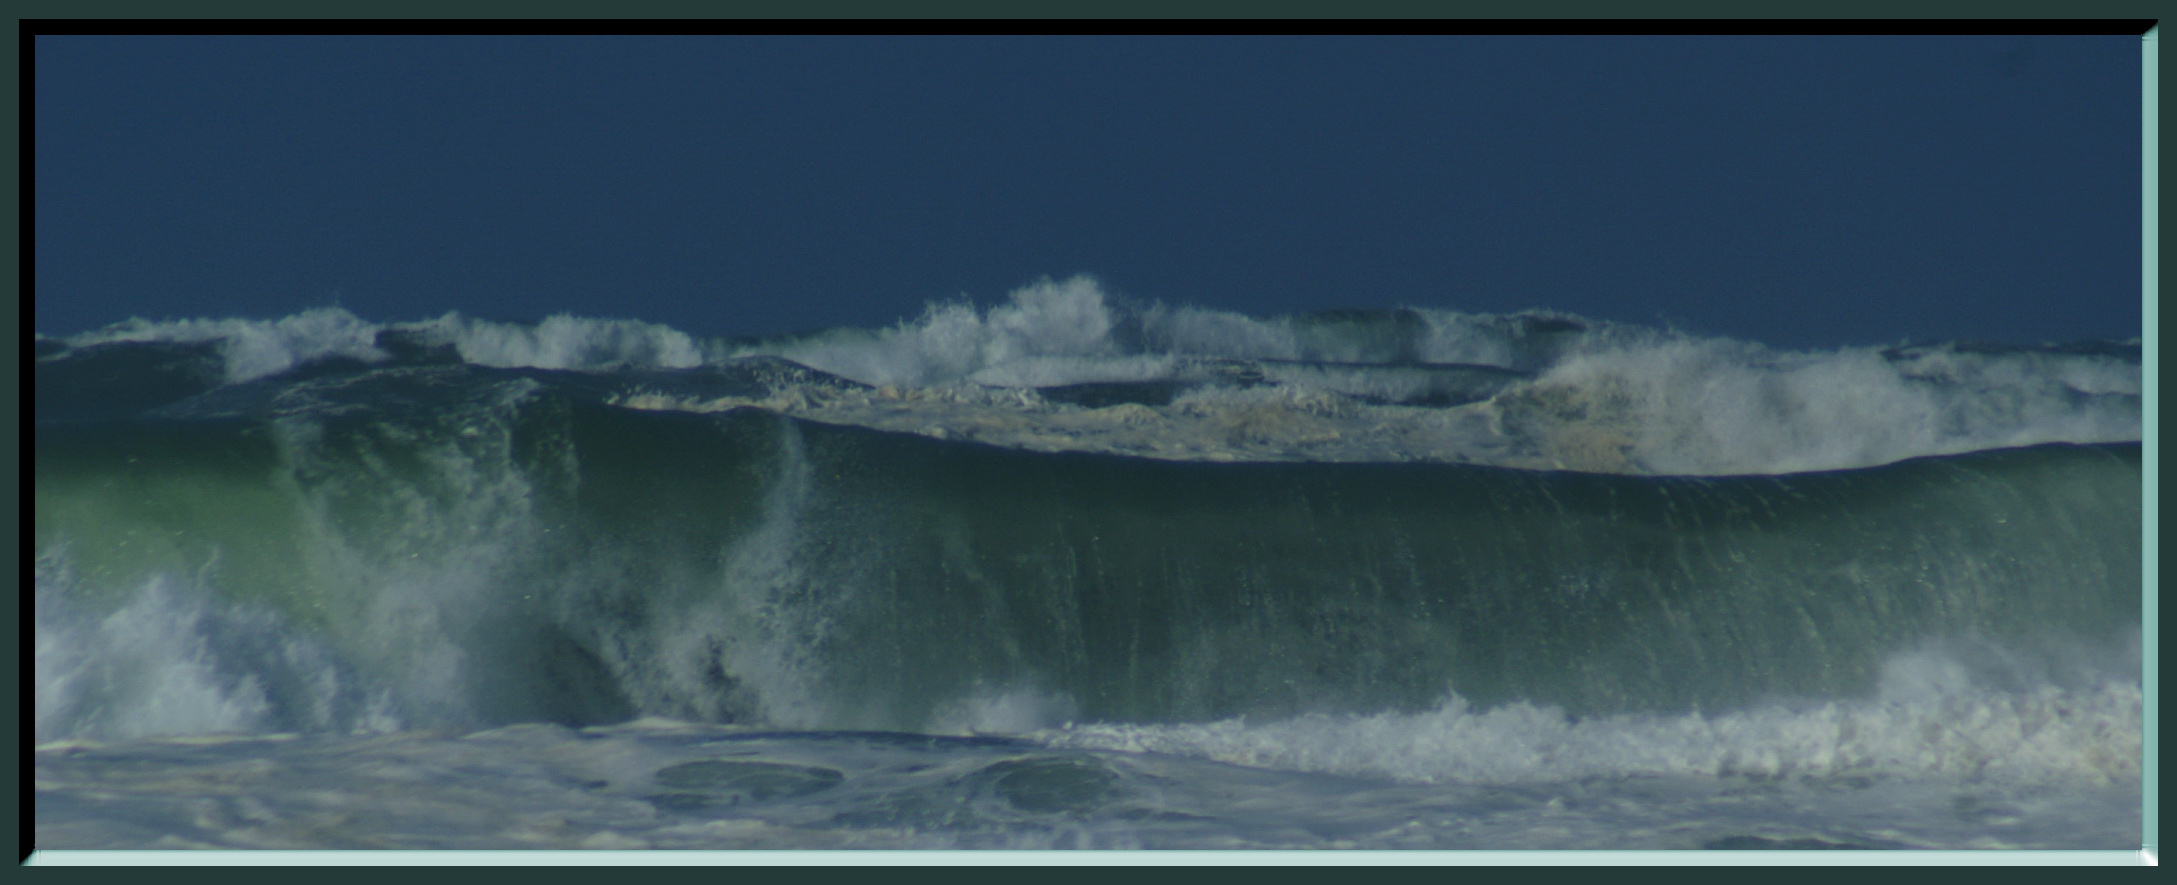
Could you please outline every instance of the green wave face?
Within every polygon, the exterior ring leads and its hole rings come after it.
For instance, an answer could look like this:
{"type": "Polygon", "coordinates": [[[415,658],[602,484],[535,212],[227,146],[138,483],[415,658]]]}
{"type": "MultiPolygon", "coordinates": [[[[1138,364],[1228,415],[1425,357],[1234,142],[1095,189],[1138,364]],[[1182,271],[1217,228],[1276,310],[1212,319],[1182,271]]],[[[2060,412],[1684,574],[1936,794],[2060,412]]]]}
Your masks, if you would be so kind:
{"type": "Polygon", "coordinates": [[[2140,623],[2140,447],[2054,445],[1923,459],[1863,470],[1770,477],[1652,478],[1430,464],[1190,463],[1101,455],[1036,453],[815,423],[747,409],[698,415],[618,409],[563,390],[550,374],[419,368],[282,389],[273,406],[226,418],[83,420],[37,427],[33,513],[41,582],[89,612],[114,611],[154,577],[183,575],[225,604],[269,608],[395,695],[412,722],[609,721],[643,714],[802,726],[920,728],[968,698],[1017,690],[1054,698],[1084,721],[1199,721],[1231,716],[1425,709],[1453,691],[1474,704],[1551,703],[1576,714],[1728,708],[1766,699],[1870,695],[1885,658],[1934,640],[1975,639],[2053,662],[2140,623]]]}
{"type": "Polygon", "coordinates": [[[1867,694],[1885,657],[1934,638],[1971,636],[2018,649],[2110,635],[2138,621],[2138,449],[2054,447],[1920,461],[1871,470],[1779,478],[1653,479],[1428,465],[1213,465],[1015,453],[825,429],[802,429],[815,476],[799,568],[810,592],[827,591],[827,666],[868,705],[927,702],[981,681],[1060,688],[1088,718],[1155,720],[1421,707],[1454,690],[1478,705],[1543,701],[1580,713],[1727,707],[1768,697],[1867,694]]]}

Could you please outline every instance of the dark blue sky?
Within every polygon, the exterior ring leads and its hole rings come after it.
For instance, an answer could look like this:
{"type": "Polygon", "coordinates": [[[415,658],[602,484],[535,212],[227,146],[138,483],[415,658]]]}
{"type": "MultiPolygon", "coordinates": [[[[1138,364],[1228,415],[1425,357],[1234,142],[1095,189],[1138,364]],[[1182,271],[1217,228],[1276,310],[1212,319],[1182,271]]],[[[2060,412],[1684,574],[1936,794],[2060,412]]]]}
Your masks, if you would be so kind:
{"type": "Polygon", "coordinates": [[[1418,305],[1487,312],[1542,307],[1799,347],[1959,338],[2023,342],[2140,335],[2140,49],[2137,36],[1920,38],[561,38],[37,38],[34,45],[35,329],[61,335],[136,316],[277,316],[335,302],[374,320],[420,319],[449,311],[527,321],[557,312],[641,318],[704,335],[888,324],[963,293],[986,305],[1036,277],[1092,273],[1121,296],[1269,314],[1339,307],[1418,305]]]}

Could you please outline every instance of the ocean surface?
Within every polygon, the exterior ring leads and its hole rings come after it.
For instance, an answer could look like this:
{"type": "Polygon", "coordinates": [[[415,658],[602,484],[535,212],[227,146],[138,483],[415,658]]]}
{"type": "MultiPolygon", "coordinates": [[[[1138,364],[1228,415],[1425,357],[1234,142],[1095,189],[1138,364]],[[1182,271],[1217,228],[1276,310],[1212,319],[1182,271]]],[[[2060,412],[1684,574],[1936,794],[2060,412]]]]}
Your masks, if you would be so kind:
{"type": "Polygon", "coordinates": [[[34,343],[34,837],[37,848],[2139,849],[2142,830],[2141,352],[2139,340],[2003,347],[1962,342],[1796,351],[1541,311],[1506,316],[1391,308],[1263,317],[1119,300],[1076,278],[1028,286],[997,307],[943,304],[894,327],[716,340],[640,321],[557,316],[531,326],[462,317],[380,324],[327,308],[275,320],[138,321],[34,343]]]}

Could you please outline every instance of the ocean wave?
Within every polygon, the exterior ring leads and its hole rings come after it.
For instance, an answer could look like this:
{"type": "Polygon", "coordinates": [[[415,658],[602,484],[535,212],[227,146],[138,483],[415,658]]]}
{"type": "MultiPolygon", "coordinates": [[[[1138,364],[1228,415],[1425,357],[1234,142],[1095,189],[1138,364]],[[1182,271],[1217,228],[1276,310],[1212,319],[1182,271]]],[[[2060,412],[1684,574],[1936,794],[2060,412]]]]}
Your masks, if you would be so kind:
{"type": "Polygon", "coordinates": [[[768,409],[797,417],[1034,450],[1100,452],[1184,460],[1446,461],[1538,469],[1685,475],[1767,474],[1862,467],[1917,457],[2056,442],[2123,442],[2141,439],[2141,365],[2136,341],[1998,348],[1966,343],[1800,352],[1542,311],[1498,316],[1419,308],[1332,311],[1266,318],[1188,307],[1120,303],[1087,277],[1029,285],[988,310],[964,303],[934,304],[920,316],[887,329],[847,329],[765,340],[704,339],[651,322],[556,315],[532,326],[450,315],[416,323],[374,324],[328,307],[277,320],[134,321],[64,339],[39,339],[40,415],[140,409],[217,387],[266,380],[331,360],[381,367],[445,364],[583,373],[606,379],[616,403],[652,410],[768,409]],[[701,379],[746,375],[769,372],[747,389],[704,395],[701,379]],[[196,370],[188,355],[152,358],[157,346],[210,348],[217,368],[196,370]]]}

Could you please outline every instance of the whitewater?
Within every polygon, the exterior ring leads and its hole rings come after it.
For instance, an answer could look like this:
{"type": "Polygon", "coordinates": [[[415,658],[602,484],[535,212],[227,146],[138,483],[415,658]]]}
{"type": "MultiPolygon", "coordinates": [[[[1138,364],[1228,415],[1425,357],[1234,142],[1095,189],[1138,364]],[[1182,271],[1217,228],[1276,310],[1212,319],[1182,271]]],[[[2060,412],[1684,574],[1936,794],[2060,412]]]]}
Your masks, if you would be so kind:
{"type": "Polygon", "coordinates": [[[1117,298],[1086,277],[1034,283],[992,307],[946,302],[889,328],[713,339],[641,320],[557,316],[529,325],[458,316],[382,324],[327,307],[279,319],[140,320],[34,343],[34,843],[41,848],[2138,849],[2141,837],[2141,342],[1941,343],[1796,350],[1545,311],[1493,316],[1414,306],[1265,317],[1117,298]]]}

